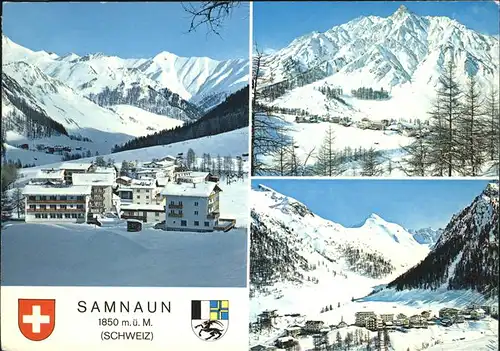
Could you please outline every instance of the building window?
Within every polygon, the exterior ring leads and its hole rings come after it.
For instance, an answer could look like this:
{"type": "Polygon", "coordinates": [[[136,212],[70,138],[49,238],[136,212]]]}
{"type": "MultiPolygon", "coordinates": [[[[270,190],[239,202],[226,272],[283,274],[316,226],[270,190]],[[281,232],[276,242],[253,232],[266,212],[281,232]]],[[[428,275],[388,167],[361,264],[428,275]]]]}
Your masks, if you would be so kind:
{"type": "Polygon", "coordinates": [[[63,219],[63,215],[61,214],[57,214],[57,218],[61,219],[62,217],[63,219]]]}
{"type": "Polygon", "coordinates": [[[137,195],[136,198],[139,199],[140,199],[140,195],[137,195]]]}
{"type": "Polygon", "coordinates": [[[182,205],[182,201],[178,201],[178,204],[181,205],[182,205]]]}
{"type": "Polygon", "coordinates": [[[84,208],[83,205],[77,205],[77,209],[83,209],[84,208]]]}
{"type": "Polygon", "coordinates": [[[40,200],[46,200],[46,196],[40,196],[40,200]]]}
{"type": "Polygon", "coordinates": [[[73,213],[72,215],[71,213],[71,217],[75,219],[77,218],[77,214],[73,213]]]}
{"type": "Polygon", "coordinates": [[[85,200],[84,199],[84,197],[82,196],[78,196],[75,198],[79,201],[85,200]]]}
{"type": "Polygon", "coordinates": [[[187,226],[187,221],[185,220],[181,220],[181,226],[185,226],[183,227],[187,226]]]}
{"type": "Polygon", "coordinates": [[[50,209],[56,209],[56,205],[50,205],[50,207],[49,205],[50,209]]]}
{"type": "Polygon", "coordinates": [[[174,210],[170,210],[170,214],[175,214],[175,211],[174,210]]]}
{"type": "Polygon", "coordinates": [[[194,202],[194,206],[198,206],[200,204],[198,202],[194,202]]]}
{"type": "Polygon", "coordinates": [[[67,213],[63,215],[65,216],[64,217],[67,219],[71,218],[71,215],[67,213]]]}
{"type": "Polygon", "coordinates": [[[197,226],[199,226],[199,221],[194,221],[194,225],[197,226]]]}
{"type": "Polygon", "coordinates": [[[155,217],[159,217],[160,213],[159,212],[155,212],[155,217]]]}
{"type": "Polygon", "coordinates": [[[36,200],[36,196],[30,196],[27,198],[31,201],[35,201],[36,200]]]}
{"type": "Polygon", "coordinates": [[[194,211],[194,215],[198,215],[198,211],[194,211]]]}
{"type": "Polygon", "coordinates": [[[40,205],[40,209],[46,209],[46,205],[40,205]]]}
{"type": "Polygon", "coordinates": [[[83,218],[85,216],[81,213],[79,213],[78,216],[79,218],[83,218]]]}
{"type": "Polygon", "coordinates": [[[50,196],[49,199],[53,201],[57,200],[57,197],[55,196],[50,196]]]}
{"type": "Polygon", "coordinates": [[[207,227],[209,227],[209,222],[204,222],[204,226],[207,227]]]}
{"type": "Polygon", "coordinates": [[[52,213],[48,215],[50,216],[48,217],[52,218],[56,218],[56,215],[52,213]]]}
{"type": "Polygon", "coordinates": [[[171,205],[175,205],[175,202],[173,201],[170,202],[171,205]]]}
{"type": "Polygon", "coordinates": [[[44,219],[48,218],[48,215],[47,214],[42,214],[42,218],[46,218],[44,219]]]}
{"type": "Polygon", "coordinates": [[[60,200],[65,201],[67,200],[67,196],[60,196],[60,200]]]}
{"type": "Polygon", "coordinates": [[[39,214],[35,214],[35,218],[39,219],[40,217],[41,219],[41,215],[39,214]]]}
{"type": "Polygon", "coordinates": [[[67,207],[67,205],[60,205],[60,209],[66,209],[67,207]]]}
{"type": "Polygon", "coordinates": [[[150,196],[146,195],[146,199],[149,199],[149,197],[150,196]]]}
{"type": "Polygon", "coordinates": [[[34,205],[29,205],[30,210],[31,209],[35,209],[37,207],[34,205]]]}
{"type": "Polygon", "coordinates": [[[141,189],[137,189],[137,192],[140,193],[141,191],[141,189]]]}

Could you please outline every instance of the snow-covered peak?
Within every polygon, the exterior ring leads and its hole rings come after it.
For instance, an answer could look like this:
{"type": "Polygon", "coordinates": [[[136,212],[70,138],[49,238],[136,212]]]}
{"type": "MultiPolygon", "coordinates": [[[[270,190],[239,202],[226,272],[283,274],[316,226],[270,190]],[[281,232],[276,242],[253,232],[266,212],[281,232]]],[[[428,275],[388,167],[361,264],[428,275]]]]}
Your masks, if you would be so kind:
{"type": "Polygon", "coordinates": [[[410,12],[409,9],[404,5],[402,5],[391,15],[392,19],[400,19],[411,13],[410,12]]]}
{"type": "Polygon", "coordinates": [[[498,198],[499,196],[499,183],[497,182],[490,182],[483,191],[483,194],[491,198],[498,198]]]}

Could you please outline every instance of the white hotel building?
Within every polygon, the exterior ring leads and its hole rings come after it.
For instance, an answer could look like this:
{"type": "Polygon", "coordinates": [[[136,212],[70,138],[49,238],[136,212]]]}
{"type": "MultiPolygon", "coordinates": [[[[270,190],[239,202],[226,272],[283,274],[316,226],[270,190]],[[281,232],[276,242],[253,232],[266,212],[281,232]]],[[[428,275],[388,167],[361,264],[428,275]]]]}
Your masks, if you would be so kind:
{"type": "Polygon", "coordinates": [[[91,193],[91,186],[81,186],[69,185],[53,186],[27,184],[22,192],[25,196],[26,222],[68,222],[85,223],[87,218],[89,201],[91,193]]]}
{"type": "Polygon", "coordinates": [[[217,225],[220,213],[219,208],[219,194],[222,190],[217,183],[204,181],[199,183],[167,183],[161,193],[166,199],[166,217],[165,230],[188,231],[213,231],[217,225]]]}

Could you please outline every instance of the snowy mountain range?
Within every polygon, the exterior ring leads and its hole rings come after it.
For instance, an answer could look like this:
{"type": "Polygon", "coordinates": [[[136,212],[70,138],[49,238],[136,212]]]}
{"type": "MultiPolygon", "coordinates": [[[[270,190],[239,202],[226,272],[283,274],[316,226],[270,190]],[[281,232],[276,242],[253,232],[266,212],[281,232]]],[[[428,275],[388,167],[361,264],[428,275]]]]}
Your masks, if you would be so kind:
{"type": "Polygon", "coordinates": [[[318,115],[333,109],[352,116],[363,115],[374,115],[398,117],[411,113],[408,117],[425,118],[430,102],[434,96],[439,77],[448,61],[452,60],[456,64],[459,83],[465,83],[467,75],[476,75],[480,86],[486,90],[493,84],[497,85],[499,80],[499,38],[482,34],[468,28],[456,21],[447,17],[429,16],[419,16],[403,5],[389,17],[363,16],[323,32],[314,32],[295,39],[286,47],[263,58],[263,74],[272,84],[295,79],[295,87],[272,103],[281,107],[302,108],[318,115]],[[376,105],[370,102],[360,102],[350,96],[350,91],[361,87],[390,91],[391,98],[376,105]],[[336,100],[330,101],[316,89],[325,86],[343,88],[346,105],[336,100]],[[404,105],[406,112],[400,109],[404,105]]]}
{"type": "Polygon", "coordinates": [[[424,260],[388,285],[398,290],[409,289],[437,289],[443,287],[454,290],[461,289],[472,289],[489,296],[497,296],[499,287],[498,283],[499,265],[498,249],[499,245],[499,188],[498,183],[489,183],[482,193],[474,199],[470,205],[454,216],[446,227],[430,253],[424,260]]]}
{"type": "Polygon", "coordinates": [[[143,135],[162,129],[169,129],[188,121],[196,120],[231,94],[248,84],[248,59],[218,61],[203,57],[183,58],[164,51],[150,59],[124,59],[97,53],[80,57],[74,53],[61,56],[43,51],[35,52],[19,45],[2,35],[2,62],[3,66],[2,85],[9,93],[2,91],[2,119],[9,131],[25,136],[32,134],[25,125],[32,123],[38,127],[38,120],[52,121],[61,124],[69,135],[80,135],[91,139],[96,138],[95,131],[107,133],[121,133],[130,137],[143,135]],[[31,116],[32,111],[36,111],[36,117],[31,116]]]}
{"type": "Polygon", "coordinates": [[[413,235],[414,239],[421,244],[427,245],[431,247],[437,242],[443,231],[443,228],[435,229],[429,227],[427,228],[422,228],[417,230],[413,229],[409,229],[408,232],[413,235]]]}
{"type": "Polygon", "coordinates": [[[252,288],[258,290],[268,287],[280,282],[295,282],[300,284],[306,281],[315,281],[341,276],[345,277],[360,276],[378,279],[396,276],[404,272],[425,257],[429,251],[428,246],[419,244],[410,233],[398,224],[388,222],[375,214],[371,214],[359,228],[348,228],[318,216],[297,200],[279,193],[265,186],[261,185],[251,191],[251,268],[250,266],[252,288]]]}

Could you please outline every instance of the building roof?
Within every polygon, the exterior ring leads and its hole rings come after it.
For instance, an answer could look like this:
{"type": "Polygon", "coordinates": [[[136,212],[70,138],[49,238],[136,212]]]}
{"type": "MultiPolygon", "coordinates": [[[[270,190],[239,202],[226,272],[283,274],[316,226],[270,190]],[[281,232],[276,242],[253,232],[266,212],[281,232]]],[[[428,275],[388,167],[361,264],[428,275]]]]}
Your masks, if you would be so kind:
{"type": "Polygon", "coordinates": [[[53,186],[39,185],[27,184],[23,190],[24,195],[91,195],[91,186],[83,185],[75,185],[67,186],[69,185],[61,186],[53,186]]]}
{"type": "Polygon", "coordinates": [[[38,171],[34,177],[34,179],[53,179],[57,178],[60,179],[64,179],[64,170],[62,169],[43,169],[38,171]]]}
{"type": "Polygon", "coordinates": [[[207,197],[214,191],[222,191],[216,182],[203,182],[199,183],[167,183],[161,192],[161,195],[167,196],[175,196],[198,197],[207,197]]]}
{"type": "Polygon", "coordinates": [[[88,170],[92,165],[92,163],[80,163],[64,162],[66,163],[62,163],[60,167],[61,169],[80,170],[88,170]]]}
{"type": "Polygon", "coordinates": [[[165,206],[163,205],[149,204],[122,204],[120,208],[123,211],[129,210],[134,211],[159,211],[164,212],[165,210],[165,206]]]}
{"type": "Polygon", "coordinates": [[[116,173],[116,169],[113,167],[95,167],[94,170],[95,173],[110,173],[114,174],[116,173]]]}
{"type": "Polygon", "coordinates": [[[127,182],[131,182],[132,180],[133,179],[127,176],[120,176],[116,178],[119,179],[123,180],[127,182]]]}
{"type": "Polygon", "coordinates": [[[169,182],[169,178],[168,178],[161,177],[156,179],[156,183],[160,186],[164,186],[169,182]]]}
{"type": "Polygon", "coordinates": [[[72,175],[72,180],[74,185],[85,185],[106,186],[113,186],[115,179],[113,173],[76,173],[72,175]]]}
{"type": "Polygon", "coordinates": [[[154,181],[141,180],[133,179],[131,184],[127,187],[131,189],[140,188],[147,188],[149,189],[157,187],[154,181]]]}

